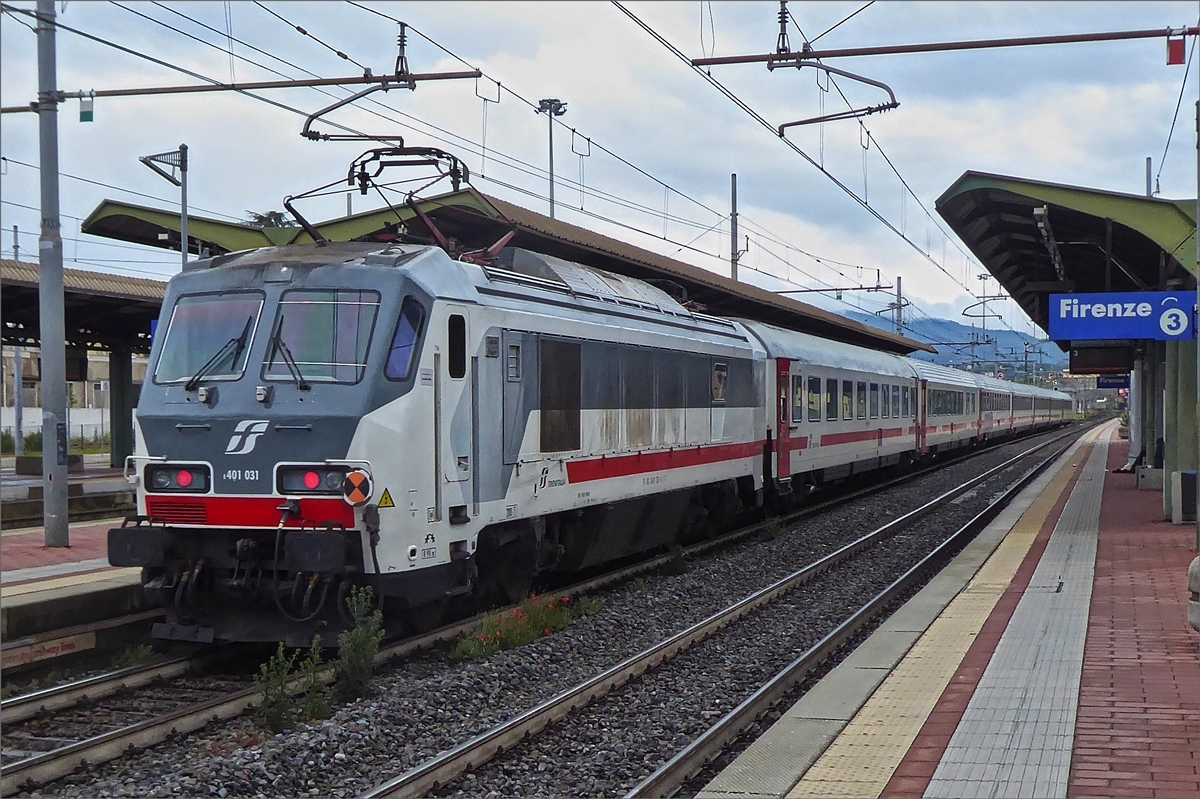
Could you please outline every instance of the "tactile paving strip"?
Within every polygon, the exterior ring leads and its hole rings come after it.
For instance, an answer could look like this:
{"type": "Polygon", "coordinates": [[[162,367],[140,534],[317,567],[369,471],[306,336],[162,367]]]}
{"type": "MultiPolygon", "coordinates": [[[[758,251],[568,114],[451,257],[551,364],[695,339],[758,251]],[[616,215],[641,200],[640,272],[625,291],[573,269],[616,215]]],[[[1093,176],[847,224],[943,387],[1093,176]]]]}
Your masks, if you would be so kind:
{"type": "MultiPolygon", "coordinates": [[[[967,586],[954,598],[840,735],[789,793],[788,797],[878,797],[917,736],[978,633],[1011,580],[1072,477],[1072,469],[1060,468],[1043,488],[967,586]]],[[[1064,460],[1077,461],[1081,453],[1068,455],[1064,460]]]]}
{"type": "Polygon", "coordinates": [[[925,792],[925,797],[1066,797],[1093,576],[1108,447],[1107,437],[1095,446],[1027,588],[925,792]]]}

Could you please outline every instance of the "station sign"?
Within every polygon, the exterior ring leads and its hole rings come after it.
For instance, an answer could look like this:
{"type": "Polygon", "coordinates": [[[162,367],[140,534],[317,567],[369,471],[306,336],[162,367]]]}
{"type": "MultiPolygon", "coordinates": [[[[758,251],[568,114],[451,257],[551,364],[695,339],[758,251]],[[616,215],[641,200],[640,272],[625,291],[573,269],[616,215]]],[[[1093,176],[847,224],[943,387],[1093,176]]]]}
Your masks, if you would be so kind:
{"type": "Polygon", "coordinates": [[[1124,375],[1098,375],[1096,379],[1097,381],[1097,389],[1128,389],[1130,386],[1130,377],[1128,373],[1124,375]]]}
{"type": "Polygon", "coordinates": [[[1180,340],[1196,338],[1195,320],[1196,292],[1128,292],[1123,293],[1067,294],[1051,294],[1049,310],[1050,339],[1056,341],[1079,340],[1180,340]]]}

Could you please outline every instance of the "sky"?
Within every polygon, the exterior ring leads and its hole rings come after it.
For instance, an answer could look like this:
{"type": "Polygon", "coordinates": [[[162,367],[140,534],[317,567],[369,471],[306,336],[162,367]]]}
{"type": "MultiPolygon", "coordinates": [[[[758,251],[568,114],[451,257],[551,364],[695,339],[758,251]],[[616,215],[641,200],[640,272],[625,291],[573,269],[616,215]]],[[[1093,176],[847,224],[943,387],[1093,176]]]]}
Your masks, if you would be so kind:
{"type": "MultiPolygon", "coordinates": [[[[890,85],[901,105],[887,113],[789,129],[788,136],[808,160],[757,122],[611,2],[264,2],[57,2],[60,23],[170,65],[164,66],[61,29],[58,35],[58,85],[63,91],[200,84],[172,66],[222,82],[391,73],[400,19],[411,25],[407,53],[412,72],[483,70],[484,79],[420,83],[415,90],[393,89],[337,111],[316,128],[333,132],[332,124],[450,151],[465,162],[479,191],[547,213],[547,120],[530,106],[552,97],[569,105],[554,127],[557,217],[722,274],[729,274],[730,173],[737,173],[741,255],[739,279],[773,290],[890,285],[900,275],[911,315],[957,319],[977,296],[1000,290],[934,211],[935,199],[968,169],[1143,194],[1147,155],[1163,198],[1196,197],[1195,105],[1199,62],[1167,67],[1165,39],[837,59],[835,66],[890,85]]],[[[190,147],[189,202],[193,214],[245,222],[248,213],[282,209],[282,199],[336,181],[367,143],[306,141],[299,135],[304,116],[354,91],[357,87],[210,94],[98,99],[92,123],[81,123],[76,99],[60,105],[59,136],[65,266],[163,279],[179,271],[179,254],[84,235],[78,225],[105,197],[177,211],[179,190],[138,162],[138,156],[190,147]]],[[[809,39],[818,49],[1188,26],[1199,22],[1196,2],[793,2],[787,35],[794,51],[809,39]]],[[[627,11],[688,57],[766,53],[776,47],[778,2],[625,2],[627,11]]],[[[840,77],[828,84],[813,69],[769,71],[759,64],[711,67],[711,75],[773,126],[887,99],[881,89],[840,77]]],[[[23,112],[0,118],[0,251],[11,258],[15,224],[23,258],[36,252],[39,212],[37,119],[23,112]]],[[[0,104],[23,105],[36,98],[36,38],[20,15],[0,15],[0,104]]],[[[832,311],[886,312],[892,291],[798,295],[832,311]]],[[[346,214],[345,194],[299,202],[305,216],[317,222],[346,214]]],[[[988,325],[1036,331],[1015,302],[990,303],[1003,318],[988,325]]],[[[381,199],[354,195],[354,213],[383,205],[381,199]]]]}

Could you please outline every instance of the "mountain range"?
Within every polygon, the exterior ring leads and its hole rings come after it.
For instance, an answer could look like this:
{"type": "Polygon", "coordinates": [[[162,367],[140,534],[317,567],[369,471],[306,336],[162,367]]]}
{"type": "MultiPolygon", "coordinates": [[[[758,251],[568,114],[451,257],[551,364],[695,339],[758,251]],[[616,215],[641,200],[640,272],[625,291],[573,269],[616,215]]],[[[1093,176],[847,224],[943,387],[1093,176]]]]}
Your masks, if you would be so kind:
{"type": "MultiPolygon", "coordinates": [[[[1040,359],[1042,369],[1046,371],[1060,371],[1068,367],[1068,355],[1052,342],[1003,328],[987,330],[988,344],[983,344],[983,330],[952,320],[929,317],[905,320],[905,335],[915,340],[931,344],[939,351],[935,354],[917,351],[911,357],[953,367],[971,369],[972,363],[978,364],[974,371],[992,372],[996,371],[1016,373],[1025,370],[1025,352],[1029,352],[1029,370],[1034,372],[1040,359]],[[981,342],[973,348],[967,343],[973,340],[981,342]]],[[[845,316],[865,324],[888,331],[894,330],[894,324],[890,316],[879,316],[850,310],[845,316]]]]}

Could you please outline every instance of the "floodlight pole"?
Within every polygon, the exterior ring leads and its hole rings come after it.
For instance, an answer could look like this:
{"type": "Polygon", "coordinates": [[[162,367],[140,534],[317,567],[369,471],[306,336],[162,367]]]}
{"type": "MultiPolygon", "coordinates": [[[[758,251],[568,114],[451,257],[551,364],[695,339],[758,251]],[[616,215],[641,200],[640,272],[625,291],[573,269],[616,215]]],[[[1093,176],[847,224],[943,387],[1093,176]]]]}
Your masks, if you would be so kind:
{"type": "Polygon", "coordinates": [[[41,220],[39,243],[39,330],[42,378],[43,492],[44,546],[49,547],[69,547],[67,482],[68,433],[66,423],[66,383],[64,301],[62,246],[60,230],[56,68],[55,13],[53,0],[38,0],[37,7],[39,153],[41,220]]]}
{"type": "Polygon", "coordinates": [[[549,214],[551,218],[555,218],[554,183],[553,127],[554,117],[566,114],[567,104],[556,99],[541,99],[535,113],[547,113],[549,129],[549,214]]]}
{"type": "Polygon", "coordinates": [[[186,144],[180,144],[178,150],[147,156],[140,156],[139,161],[167,180],[181,189],[180,242],[182,268],[186,269],[188,258],[189,241],[188,232],[188,209],[187,186],[188,164],[188,148],[186,144]],[[173,171],[169,172],[160,167],[159,164],[164,164],[173,168],[178,167],[180,171],[180,178],[175,178],[173,171]]]}
{"type": "Polygon", "coordinates": [[[188,220],[188,150],[187,145],[181,143],[179,148],[180,158],[181,186],[181,268],[186,269],[189,251],[188,220]]]}

